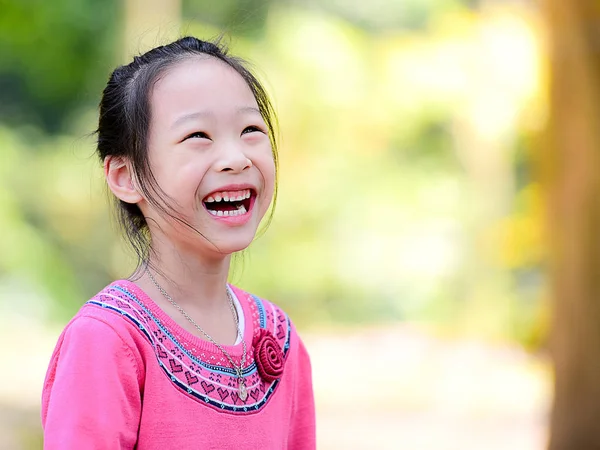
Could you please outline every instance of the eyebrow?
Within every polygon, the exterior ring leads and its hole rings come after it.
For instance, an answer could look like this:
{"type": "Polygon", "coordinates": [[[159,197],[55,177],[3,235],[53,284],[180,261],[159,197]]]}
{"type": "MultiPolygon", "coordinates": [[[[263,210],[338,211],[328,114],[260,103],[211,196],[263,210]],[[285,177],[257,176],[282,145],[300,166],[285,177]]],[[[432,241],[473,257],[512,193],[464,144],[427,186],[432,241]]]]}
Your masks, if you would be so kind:
{"type": "MultiPolygon", "coordinates": [[[[178,118],[173,124],[171,128],[175,128],[185,122],[199,118],[206,117],[213,118],[215,114],[212,111],[208,110],[206,111],[199,111],[183,115],[178,118]]],[[[241,115],[250,113],[255,114],[261,114],[259,109],[255,107],[251,106],[241,107],[237,109],[236,114],[241,115]]]]}
{"type": "Polygon", "coordinates": [[[251,106],[247,107],[244,107],[240,108],[237,110],[237,114],[252,113],[256,113],[260,114],[260,110],[258,108],[251,106]]]}

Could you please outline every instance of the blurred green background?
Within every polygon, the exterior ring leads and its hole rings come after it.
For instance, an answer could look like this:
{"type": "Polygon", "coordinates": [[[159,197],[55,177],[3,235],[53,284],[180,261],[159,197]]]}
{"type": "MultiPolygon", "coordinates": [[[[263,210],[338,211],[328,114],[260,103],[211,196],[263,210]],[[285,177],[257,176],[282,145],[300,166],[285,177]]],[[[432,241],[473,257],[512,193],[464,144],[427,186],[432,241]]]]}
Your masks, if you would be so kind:
{"type": "Polygon", "coordinates": [[[39,399],[45,368],[60,330],[83,302],[115,278],[127,277],[135,264],[111,219],[101,166],[93,151],[99,98],[110,71],[139,52],[186,33],[209,39],[225,32],[232,52],[250,60],[272,95],[281,121],[280,194],[272,226],[236,262],[231,281],[286,308],[303,333],[313,357],[319,426],[319,448],[502,449],[541,448],[545,441],[550,377],[545,351],[548,317],[540,189],[527,162],[534,138],[544,126],[547,113],[539,12],[527,3],[456,0],[374,0],[370,2],[322,0],[171,0],[142,2],[138,0],[0,0],[0,348],[5,356],[0,381],[0,432],[6,449],[40,448],[39,399]],[[365,379],[384,387],[380,393],[363,388],[365,379]]]}

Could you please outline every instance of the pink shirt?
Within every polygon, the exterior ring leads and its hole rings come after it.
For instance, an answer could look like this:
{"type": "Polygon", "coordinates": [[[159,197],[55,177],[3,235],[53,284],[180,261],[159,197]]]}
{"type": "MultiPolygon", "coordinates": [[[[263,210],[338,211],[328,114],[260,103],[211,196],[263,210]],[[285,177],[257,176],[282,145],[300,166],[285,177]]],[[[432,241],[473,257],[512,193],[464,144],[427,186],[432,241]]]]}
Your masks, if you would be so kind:
{"type": "MultiPolygon", "coordinates": [[[[315,449],[315,416],[309,355],[286,314],[273,304],[231,286],[242,307],[245,323],[244,338],[248,351],[243,375],[249,394],[244,402],[238,394],[238,381],[229,361],[215,345],[184,330],[166,314],[135,284],[122,280],[110,285],[85,304],[63,331],[51,359],[42,394],[42,419],[45,449],[77,450],[128,449],[315,449]],[[257,369],[253,339],[262,328],[268,331],[280,347],[284,362],[283,374],[273,381],[265,381],[257,369]]],[[[238,365],[242,355],[242,344],[224,347],[238,365]]]]}

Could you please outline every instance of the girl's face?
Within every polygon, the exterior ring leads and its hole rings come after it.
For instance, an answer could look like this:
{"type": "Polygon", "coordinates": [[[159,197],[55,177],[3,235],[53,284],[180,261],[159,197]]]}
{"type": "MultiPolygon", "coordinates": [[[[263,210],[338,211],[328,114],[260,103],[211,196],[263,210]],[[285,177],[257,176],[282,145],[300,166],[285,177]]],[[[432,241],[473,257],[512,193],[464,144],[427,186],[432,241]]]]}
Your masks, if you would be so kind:
{"type": "Polygon", "coordinates": [[[154,243],[159,234],[164,235],[181,250],[228,254],[245,249],[252,241],[273,197],[275,176],[275,167],[267,128],[258,109],[257,103],[248,85],[236,71],[220,61],[208,57],[188,59],[172,67],[156,83],[150,95],[151,119],[148,143],[148,153],[150,165],[159,187],[164,191],[163,199],[176,211],[176,215],[200,232],[204,238],[186,226],[161,214],[144,199],[139,205],[147,219],[154,243]]]}

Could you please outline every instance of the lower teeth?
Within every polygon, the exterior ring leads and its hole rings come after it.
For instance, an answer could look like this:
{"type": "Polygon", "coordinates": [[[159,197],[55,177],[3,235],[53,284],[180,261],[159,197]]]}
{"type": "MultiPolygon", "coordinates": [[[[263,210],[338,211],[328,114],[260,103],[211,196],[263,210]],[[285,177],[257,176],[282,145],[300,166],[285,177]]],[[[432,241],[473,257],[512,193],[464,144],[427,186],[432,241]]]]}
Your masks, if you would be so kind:
{"type": "Polygon", "coordinates": [[[214,210],[208,210],[209,213],[215,216],[224,217],[228,217],[242,215],[246,213],[247,212],[243,204],[236,210],[229,210],[225,211],[219,210],[218,211],[214,210]]]}

